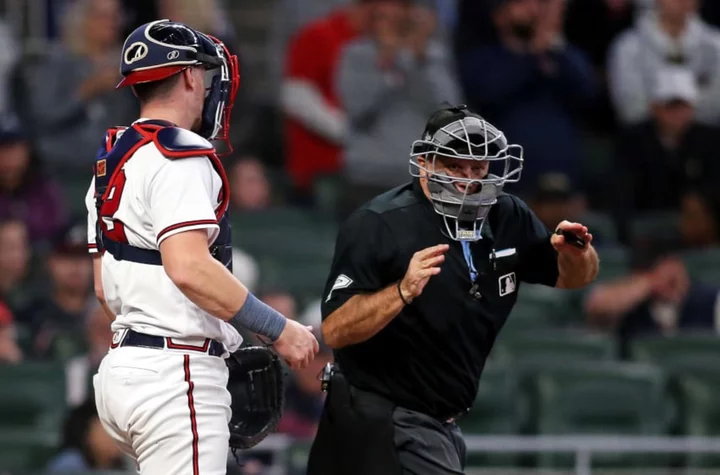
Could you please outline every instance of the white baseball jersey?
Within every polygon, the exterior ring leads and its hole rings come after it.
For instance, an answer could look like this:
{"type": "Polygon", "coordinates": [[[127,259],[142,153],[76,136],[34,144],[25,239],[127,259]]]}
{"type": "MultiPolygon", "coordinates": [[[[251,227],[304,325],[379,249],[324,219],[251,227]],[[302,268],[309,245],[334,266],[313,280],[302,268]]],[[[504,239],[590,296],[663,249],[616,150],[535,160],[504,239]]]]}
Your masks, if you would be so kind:
{"type": "MultiPolygon", "coordinates": [[[[219,231],[216,211],[221,204],[219,200],[223,182],[207,156],[176,159],[167,159],[152,142],[139,148],[123,167],[125,175],[124,187],[117,185],[112,193],[119,193],[120,199],[113,221],[106,219],[107,228],[122,225],[129,245],[145,249],[158,250],[161,242],[171,236],[185,231],[202,229],[207,231],[209,246],[213,243],[219,231]]],[[[102,284],[108,306],[117,316],[111,327],[114,332],[127,329],[149,334],[188,340],[210,338],[222,341],[231,352],[243,341],[236,329],[229,324],[209,314],[190,301],[173,283],[162,266],[117,260],[107,251],[102,258],[102,284]]],[[[94,177],[85,199],[88,212],[88,243],[90,253],[97,253],[96,232],[97,211],[95,204],[95,184],[94,177]]]]}

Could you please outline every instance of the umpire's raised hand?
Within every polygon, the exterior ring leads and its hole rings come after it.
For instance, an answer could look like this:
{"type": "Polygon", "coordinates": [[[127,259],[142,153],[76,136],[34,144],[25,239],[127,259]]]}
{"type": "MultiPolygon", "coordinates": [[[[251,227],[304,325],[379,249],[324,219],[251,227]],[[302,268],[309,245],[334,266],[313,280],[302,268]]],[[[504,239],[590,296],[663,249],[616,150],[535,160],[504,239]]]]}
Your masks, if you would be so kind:
{"type": "Polygon", "coordinates": [[[445,259],[445,254],[450,247],[446,244],[441,244],[418,251],[413,255],[405,275],[400,283],[399,288],[404,301],[409,303],[416,297],[422,293],[424,288],[431,277],[440,273],[440,267],[445,259]]]}

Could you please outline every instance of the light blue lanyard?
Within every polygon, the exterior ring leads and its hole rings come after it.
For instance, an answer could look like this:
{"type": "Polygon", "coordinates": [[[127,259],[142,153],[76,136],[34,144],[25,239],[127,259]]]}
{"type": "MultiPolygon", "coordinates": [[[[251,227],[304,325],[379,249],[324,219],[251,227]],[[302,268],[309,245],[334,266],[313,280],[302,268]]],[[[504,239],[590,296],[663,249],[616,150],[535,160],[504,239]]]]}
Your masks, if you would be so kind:
{"type": "Polygon", "coordinates": [[[470,247],[470,243],[465,241],[461,242],[463,250],[465,260],[468,266],[471,282],[474,284],[477,278],[478,274],[473,262],[470,247]]]}

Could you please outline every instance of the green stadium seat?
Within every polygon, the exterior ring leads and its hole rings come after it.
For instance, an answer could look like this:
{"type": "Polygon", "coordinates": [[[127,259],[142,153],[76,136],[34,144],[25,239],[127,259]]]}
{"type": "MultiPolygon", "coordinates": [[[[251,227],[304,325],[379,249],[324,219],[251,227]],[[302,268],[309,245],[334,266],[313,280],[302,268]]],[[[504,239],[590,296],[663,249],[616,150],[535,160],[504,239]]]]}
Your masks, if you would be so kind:
{"type": "MultiPolygon", "coordinates": [[[[491,434],[514,435],[521,434],[527,426],[529,414],[529,401],[526,394],[521,391],[520,380],[512,367],[502,364],[487,363],[480,382],[476,399],[470,412],[458,421],[459,426],[465,435],[487,435],[491,434]]],[[[521,454],[470,454],[468,458],[468,466],[515,466],[521,461],[521,454]]]]}
{"type": "Polygon", "coordinates": [[[699,281],[713,284],[720,285],[720,250],[714,249],[708,250],[684,252],[682,257],[687,267],[690,277],[699,281]]]}
{"type": "MultiPolygon", "coordinates": [[[[720,394],[720,337],[705,333],[683,334],[670,337],[647,337],[634,341],[630,347],[631,357],[637,361],[652,363],[660,367],[671,377],[672,391],[679,405],[678,430],[682,435],[697,436],[720,436],[720,407],[717,403],[717,394],[720,394]]],[[[687,461],[693,466],[720,466],[720,456],[708,454],[690,454],[687,461]]]]}
{"type": "Polygon", "coordinates": [[[298,296],[303,296],[307,298],[312,295],[316,298],[321,298],[330,269],[331,262],[328,258],[323,260],[300,258],[279,260],[272,258],[263,258],[258,261],[261,269],[261,276],[260,287],[283,290],[298,296]]]}
{"type": "Polygon", "coordinates": [[[288,451],[287,458],[287,475],[304,475],[307,470],[307,463],[309,456],[312,443],[310,442],[301,442],[299,441],[292,444],[288,451]]]}
{"type": "Polygon", "coordinates": [[[556,330],[544,332],[532,332],[512,334],[501,334],[498,338],[493,350],[494,355],[502,360],[520,364],[524,361],[538,359],[564,361],[610,361],[617,357],[617,347],[615,339],[605,334],[595,333],[579,330],[556,330]]]}
{"type": "Polygon", "coordinates": [[[337,228],[335,221],[322,214],[291,208],[283,208],[255,213],[241,213],[231,214],[231,221],[233,228],[233,243],[255,257],[270,256],[278,258],[306,257],[305,258],[331,259],[334,251],[337,228]]]}
{"type": "Polygon", "coordinates": [[[720,337],[705,333],[694,334],[688,333],[671,337],[653,336],[640,338],[631,343],[630,348],[631,359],[635,361],[654,364],[671,369],[673,364],[682,364],[682,360],[705,358],[712,358],[720,354],[720,337]]]}
{"type": "Polygon", "coordinates": [[[313,191],[314,201],[317,207],[324,212],[333,215],[338,214],[342,209],[345,190],[347,189],[347,182],[344,176],[340,175],[326,175],[315,178],[313,185],[313,191]]]}
{"type": "Polygon", "coordinates": [[[58,363],[25,363],[14,366],[0,366],[0,428],[0,434],[11,428],[24,429],[32,428],[51,431],[57,430],[61,422],[66,406],[65,400],[66,394],[64,365],[58,363]]]}
{"type": "Polygon", "coordinates": [[[562,290],[540,285],[524,284],[519,289],[517,301],[503,328],[503,334],[529,331],[557,327],[569,320],[575,311],[571,302],[571,294],[562,290]]]}
{"type": "Polygon", "coordinates": [[[679,213],[670,211],[668,212],[652,212],[636,216],[630,221],[630,239],[634,246],[643,246],[655,242],[672,242],[680,239],[679,213]]]}
{"type": "MultiPolygon", "coordinates": [[[[548,329],[559,328],[557,321],[552,313],[539,309],[534,303],[518,300],[515,305],[502,329],[500,335],[504,335],[532,331],[547,331],[548,329]]],[[[522,293],[522,287],[519,292],[522,293]]]]}
{"type": "Polygon", "coordinates": [[[597,179],[598,176],[603,176],[612,171],[614,147],[613,141],[607,137],[589,134],[585,134],[582,140],[583,152],[583,159],[581,162],[583,176],[587,179],[597,179]]]}
{"type": "MultiPolygon", "coordinates": [[[[684,369],[679,367],[676,375],[678,395],[681,403],[682,421],[682,433],[687,436],[720,437],[720,404],[718,404],[718,394],[720,394],[720,354],[712,358],[704,358],[695,360],[692,366],[688,364],[690,360],[685,360],[684,369]]],[[[688,463],[691,467],[720,467],[720,456],[716,454],[690,454],[687,459],[688,463]]]]}
{"type": "Polygon", "coordinates": [[[630,271],[630,254],[627,248],[621,247],[615,247],[611,248],[605,248],[598,250],[600,265],[599,273],[597,279],[599,281],[606,281],[615,279],[627,275],[630,271]]]}
{"type": "Polygon", "coordinates": [[[43,469],[58,447],[58,438],[56,434],[37,430],[15,430],[1,429],[0,434],[0,473],[20,474],[43,469]]]}
{"type": "Polygon", "coordinates": [[[585,212],[580,220],[584,225],[588,227],[589,232],[593,234],[594,238],[601,238],[605,245],[614,245],[618,243],[619,235],[616,224],[612,217],[606,214],[598,212],[585,212]]]}
{"type": "Polygon", "coordinates": [[[87,211],[85,203],[85,199],[92,177],[92,169],[88,167],[88,173],[84,175],[78,174],[74,174],[71,176],[65,176],[61,177],[60,182],[68,208],[70,212],[71,216],[87,216],[87,211]]]}
{"type": "MultiPolygon", "coordinates": [[[[658,367],[646,365],[611,362],[569,362],[562,364],[549,364],[537,361],[532,371],[533,388],[536,396],[537,430],[540,434],[560,435],[583,434],[664,435],[669,431],[669,423],[673,408],[667,393],[668,380],[658,367]]],[[[594,459],[601,465],[637,463],[649,464],[658,463],[663,457],[597,455],[594,459]]],[[[571,464],[572,458],[562,455],[549,454],[540,456],[541,466],[553,466],[571,464]]]]}

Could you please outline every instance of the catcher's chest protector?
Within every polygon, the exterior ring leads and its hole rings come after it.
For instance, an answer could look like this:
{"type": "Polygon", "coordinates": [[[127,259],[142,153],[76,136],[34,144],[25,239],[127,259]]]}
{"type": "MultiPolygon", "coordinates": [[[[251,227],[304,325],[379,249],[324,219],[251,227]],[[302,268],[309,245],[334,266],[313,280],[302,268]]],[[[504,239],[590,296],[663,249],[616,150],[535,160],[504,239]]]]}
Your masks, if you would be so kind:
{"type": "Polygon", "coordinates": [[[210,142],[192,132],[177,127],[167,121],[151,120],[141,122],[127,128],[113,128],[108,131],[103,145],[97,155],[95,166],[95,199],[98,212],[97,231],[99,250],[110,252],[116,259],[155,265],[163,265],[159,251],[139,248],[129,245],[124,234],[108,229],[105,221],[99,217],[103,215],[102,209],[113,187],[120,180],[125,180],[122,168],[140,147],[153,142],[162,155],[171,160],[201,156],[208,157],[223,183],[219,206],[216,211],[216,215],[220,229],[217,237],[210,249],[212,255],[232,272],[232,244],[231,227],[228,215],[229,195],[229,186],[225,171],[210,142]]]}

